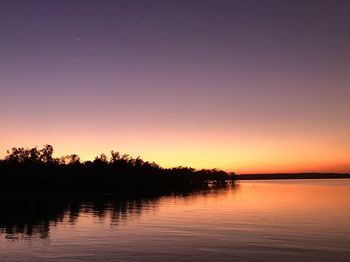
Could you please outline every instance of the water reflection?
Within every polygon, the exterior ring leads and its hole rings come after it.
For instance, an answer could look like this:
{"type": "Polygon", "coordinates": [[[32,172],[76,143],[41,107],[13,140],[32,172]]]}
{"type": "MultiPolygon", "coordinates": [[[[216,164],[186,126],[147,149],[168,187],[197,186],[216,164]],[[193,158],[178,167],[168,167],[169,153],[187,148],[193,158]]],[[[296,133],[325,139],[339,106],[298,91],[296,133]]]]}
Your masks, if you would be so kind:
{"type": "Polygon", "coordinates": [[[76,224],[79,218],[85,214],[92,215],[102,221],[108,219],[111,225],[117,225],[122,222],[140,216],[144,212],[155,210],[160,199],[170,197],[193,198],[199,195],[204,196],[219,194],[225,192],[228,187],[235,190],[239,187],[236,183],[235,185],[209,185],[204,189],[178,192],[166,195],[151,196],[147,196],[136,198],[116,198],[111,195],[89,195],[85,196],[61,195],[18,196],[11,198],[0,198],[0,205],[1,213],[0,220],[0,236],[10,240],[40,238],[44,239],[50,237],[50,229],[60,224],[68,224],[72,225],[76,224]]]}
{"type": "Polygon", "coordinates": [[[298,261],[327,261],[348,262],[350,255],[350,180],[314,180],[312,181],[252,181],[240,182],[239,188],[208,188],[204,190],[140,198],[117,199],[110,196],[58,197],[28,199],[4,200],[0,201],[0,227],[3,232],[0,236],[0,262],[24,261],[33,262],[61,261],[65,262],[78,261],[152,261],[156,262],[167,261],[277,261],[291,262],[298,261]]]}

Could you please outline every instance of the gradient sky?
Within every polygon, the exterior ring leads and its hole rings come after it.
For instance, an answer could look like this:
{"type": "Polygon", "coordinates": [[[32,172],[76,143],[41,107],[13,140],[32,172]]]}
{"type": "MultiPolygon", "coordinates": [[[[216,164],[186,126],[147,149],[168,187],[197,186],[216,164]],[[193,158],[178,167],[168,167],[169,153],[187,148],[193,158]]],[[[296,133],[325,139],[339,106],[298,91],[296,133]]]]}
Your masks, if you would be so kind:
{"type": "Polygon", "coordinates": [[[338,171],[350,173],[350,1],[329,0],[305,1],[234,1],[214,0],[104,1],[32,1],[0,0],[0,158],[13,146],[39,146],[53,144],[56,156],[77,153],[85,160],[112,149],[158,163],[165,167],[182,165],[198,168],[217,168],[245,173],[254,172],[338,171]]]}

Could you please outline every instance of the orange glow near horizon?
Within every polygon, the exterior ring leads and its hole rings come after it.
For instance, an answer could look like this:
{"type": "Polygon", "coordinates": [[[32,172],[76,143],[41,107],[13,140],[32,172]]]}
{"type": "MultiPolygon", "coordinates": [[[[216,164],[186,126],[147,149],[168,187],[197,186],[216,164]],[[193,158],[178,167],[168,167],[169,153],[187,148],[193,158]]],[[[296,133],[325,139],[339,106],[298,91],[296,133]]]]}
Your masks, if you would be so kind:
{"type": "MultiPolygon", "coordinates": [[[[350,144],[344,142],[345,137],[337,136],[337,140],[328,140],[324,137],[301,135],[286,135],[247,133],[242,134],[240,130],[223,133],[216,130],[206,134],[195,130],[185,133],[166,132],[161,130],[157,133],[146,132],[141,135],[134,133],[122,133],[116,134],[110,133],[98,134],[73,132],[72,130],[64,133],[76,134],[69,137],[59,132],[52,132],[45,139],[45,134],[23,134],[22,139],[8,137],[6,149],[10,149],[12,146],[39,147],[45,144],[52,144],[55,150],[54,155],[58,156],[76,153],[84,160],[92,160],[96,156],[102,153],[108,155],[112,149],[135,157],[139,156],[145,160],[157,163],[164,167],[189,166],[196,168],[217,168],[238,173],[318,172],[350,172],[350,156],[349,152],[350,144]],[[24,141],[35,140],[36,144],[29,144],[24,141]]],[[[1,157],[5,157],[5,149],[2,148],[1,157]]]]}
{"type": "Polygon", "coordinates": [[[0,8],[1,26],[0,61],[0,157],[4,157],[7,150],[13,147],[41,147],[46,144],[54,145],[55,156],[78,154],[82,160],[92,160],[96,156],[114,150],[157,163],[164,167],[189,166],[196,168],[216,168],[239,173],[302,172],[350,172],[350,77],[349,70],[350,60],[349,7],[347,1],[334,1],[330,4],[302,1],[275,1],[268,3],[257,1],[253,4],[248,1],[204,1],[200,4],[189,1],[148,1],[126,2],[121,5],[118,1],[92,1],[88,4],[82,1],[57,1],[57,6],[49,1],[40,4],[33,1],[7,1],[4,8],[0,8]]]}

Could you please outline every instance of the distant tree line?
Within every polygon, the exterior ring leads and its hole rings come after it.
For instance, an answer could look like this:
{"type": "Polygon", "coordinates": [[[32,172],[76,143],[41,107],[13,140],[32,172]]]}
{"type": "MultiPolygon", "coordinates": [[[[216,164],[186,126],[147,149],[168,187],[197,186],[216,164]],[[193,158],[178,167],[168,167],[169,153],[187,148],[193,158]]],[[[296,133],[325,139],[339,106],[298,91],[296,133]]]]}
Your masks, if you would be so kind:
{"type": "Polygon", "coordinates": [[[156,192],[165,190],[170,191],[206,186],[211,183],[218,184],[226,184],[234,179],[234,174],[215,169],[204,169],[198,170],[188,167],[163,168],[154,162],[143,161],[140,157],[134,158],[126,154],[121,154],[115,151],[111,151],[109,156],[102,154],[98,156],[92,161],[81,161],[80,157],[76,154],[68,155],[57,158],[53,157],[54,148],[50,145],[46,145],[40,149],[36,147],[32,148],[15,147],[10,150],[8,150],[4,160],[0,160],[0,168],[1,178],[5,185],[0,192],[8,192],[15,189],[21,192],[35,192],[39,191],[60,192],[107,192],[129,194],[133,194],[136,192],[143,193],[156,192]]]}

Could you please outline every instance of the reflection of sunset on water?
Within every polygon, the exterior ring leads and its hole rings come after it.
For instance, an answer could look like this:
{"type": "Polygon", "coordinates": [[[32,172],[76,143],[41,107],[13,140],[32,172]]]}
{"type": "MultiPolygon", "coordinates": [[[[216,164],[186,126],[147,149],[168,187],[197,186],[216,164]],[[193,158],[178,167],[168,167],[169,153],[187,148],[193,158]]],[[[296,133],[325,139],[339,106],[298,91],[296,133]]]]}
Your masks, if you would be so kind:
{"type": "MultiPolygon", "coordinates": [[[[52,217],[56,222],[44,220],[49,216],[37,217],[39,224],[46,224],[50,227],[35,227],[34,235],[25,237],[22,233],[18,236],[14,230],[12,234],[0,234],[0,256],[12,258],[25,252],[26,256],[36,261],[46,261],[47,256],[60,257],[64,259],[79,258],[84,260],[101,256],[109,262],[116,259],[137,260],[141,257],[146,260],[159,261],[176,261],[184,259],[188,256],[202,260],[211,260],[230,261],[238,255],[241,261],[251,261],[252,258],[295,260],[306,256],[308,261],[316,261],[334,259],[344,262],[349,258],[350,236],[350,198],[349,181],[345,179],[327,180],[320,180],[244,181],[235,186],[182,196],[163,196],[152,200],[120,201],[114,204],[107,202],[86,203],[80,206],[73,205],[64,212],[58,212],[59,219],[52,217]],[[287,248],[288,258],[284,257],[287,248]]],[[[6,214],[4,214],[0,222],[4,221],[6,214]]]]}

